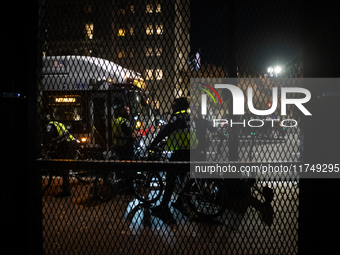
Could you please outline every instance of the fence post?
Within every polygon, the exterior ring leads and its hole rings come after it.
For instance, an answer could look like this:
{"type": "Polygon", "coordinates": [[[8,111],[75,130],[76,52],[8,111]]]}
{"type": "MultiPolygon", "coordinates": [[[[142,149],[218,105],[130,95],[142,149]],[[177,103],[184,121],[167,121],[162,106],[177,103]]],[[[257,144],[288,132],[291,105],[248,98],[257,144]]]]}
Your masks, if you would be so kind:
{"type": "MultiPolygon", "coordinates": [[[[339,250],[338,239],[339,241],[339,232],[337,231],[339,227],[339,193],[340,179],[301,179],[300,184],[299,229],[299,238],[298,242],[299,254],[336,254],[339,250]]],[[[339,49],[336,41],[334,32],[336,28],[337,15],[334,10],[335,5],[328,3],[319,4],[316,3],[300,4],[301,33],[303,40],[304,57],[303,61],[304,65],[304,77],[309,78],[323,78],[338,77],[339,71],[338,66],[333,63],[338,63],[339,49]]],[[[314,163],[339,163],[339,157],[340,153],[339,148],[339,118],[337,113],[339,112],[339,101],[334,102],[329,101],[322,105],[316,98],[320,90],[327,90],[327,85],[317,86],[313,87],[306,85],[306,88],[310,90],[315,103],[307,107],[312,111],[313,116],[305,118],[305,163],[313,164],[314,163]]]]}
{"type": "Polygon", "coordinates": [[[34,254],[42,254],[41,197],[39,193],[40,175],[34,164],[36,158],[35,151],[35,126],[36,114],[35,110],[36,100],[36,63],[38,54],[37,50],[38,18],[39,0],[19,3],[10,2],[6,10],[13,11],[7,20],[1,23],[6,23],[3,40],[1,59],[3,60],[2,71],[1,94],[0,100],[1,104],[2,150],[2,166],[1,170],[2,180],[2,231],[4,235],[2,248],[10,253],[17,254],[27,252],[34,254]],[[15,98],[2,98],[2,92],[15,92],[21,95],[15,98]]]}

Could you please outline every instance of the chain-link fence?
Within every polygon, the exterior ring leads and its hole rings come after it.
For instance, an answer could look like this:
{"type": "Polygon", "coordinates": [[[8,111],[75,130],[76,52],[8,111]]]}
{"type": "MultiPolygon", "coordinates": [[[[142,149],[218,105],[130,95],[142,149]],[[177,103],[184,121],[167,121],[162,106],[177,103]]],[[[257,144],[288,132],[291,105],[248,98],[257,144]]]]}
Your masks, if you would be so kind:
{"type": "MultiPolygon", "coordinates": [[[[97,254],[101,253],[140,254],[297,254],[299,183],[297,179],[259,179],[247,173],[236,178],[215,179],[195,178],[189,175],[190,149],[198,152],[198,161],[211,162],[258,163],[301,162],[303,158],[304,135],[301,109],[288,105],[286,114],[282,116],[282,88],[299,86],[298,78],[302,76],[302,66],[297,28],[298,16],[297,7],[294,1],[279,4],[268,1],[160,1],[133,0],[129,1],[84,1],[76,0],[58,1],[46,0],[41,2],[39,36],[41,47],[41,65],[39,69],[37,111],[39,134],[37,157],[42,174],[43,206],[43,249],[46,254],[62,253],[97,254]],[[235,87],[245,95],[251,90],[253,109],[245,101],[242,116],[235,116],[236,106],[231,90],[214,90],[214,85],[230,77],[235,79],[235,87]],[[276,110],[260,116],[255,110],[276,110]],[[273,88],[279,91],[276,95],[273,88]]],[[[294,92],[292,98],[300,98],[294,92]]]]}

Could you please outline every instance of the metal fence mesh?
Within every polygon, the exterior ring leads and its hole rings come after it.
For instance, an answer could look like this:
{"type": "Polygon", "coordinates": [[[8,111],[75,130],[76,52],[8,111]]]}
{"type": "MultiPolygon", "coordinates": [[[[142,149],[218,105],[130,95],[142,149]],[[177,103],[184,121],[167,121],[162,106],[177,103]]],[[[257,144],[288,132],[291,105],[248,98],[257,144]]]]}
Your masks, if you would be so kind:
{"type": "MultiPolygon", "coordinates": [[[[45,254],[73,253],[86,254],[112,253],[123,254],[203,254],[209,252],[217,254],[297,254],[298,202],[299,190],[297,184],[273,182],[266,185],[274,190],[274,198],[269,207],[265,204],[263,196],[257,191],[251,192],[251,197],[235,192],[228,200],[228,205],[223,214],[217,218],[211,219],[197,216],[189,207],[182,211],[176,208],[170,207],[176,223],[171,225],[166,224],[161,218],[152,215],[152,209],[158,202],[149,205],[141,203],[135,196],[124,190],[116,193],[108,201],[104,202],[95,195],[93,189],[94,184],[83,184],[73,177],[70,180],[72,195],[66,198],[57,197],[58,192],[62,189],[61,178],[55,177],[51,186],[45,192],[43,198],[43,222],[44,250],[45,254]]],[[[261,191],[264,185],[258,182],[257,186],[261,191]]]]}
{"type": "MultiPolygon", "coordinates": [[[[169,162],[174,153],[166,147],[167,141],[151,153],[149,147],[154,139],[173,119],[172,102],[182,96],[188,100],[191,117],[200,115],[199,96],[191,87],[193,78],[209,83],[211,78],[237,78],[237,85],[246,95],[248,87],[252,87],[254,108],[267,110],[272,102],[272,88],[299,86],[288,82],[303,75],[297,26],[298,16],[296,3],[292,1],[279,4],[268,1],[161,1],[132,0],[128,1],[82,1],[74,0],[60,1],[44,0],[40,6],[40,34],[42,65],[39,71],[37,107],[38,111],[39,137],[37,154],[42,169],[43,247],[45,254],[107,254],[297,254],[299,189],[299,180],[259,180],[250,178],[217,180],[191,179],[182,172],[190,171],[186,162],[169,162]],[[165,200],[169,186],[171,190],[167,210],[156,213],[155,207],[165,200]],[[126,129],[132,130],[132,134],[122,136],[122,117],[126,129]],[[277,78],[291,78],[278,85],[277,78]],[[281,64],[281,72],[274,68],[281,64]],[[172,217],[166,216],[169,208],[172,217]]],[[[300,109],[288,108],[287,119],[297,120],[283,122],[287,127],[282,124],[283,119],[273,122],[273,126],[260,132],[248,127],[222,125],[204,130],[208,141],[202,161],[221,160],[225,162],[300,162],[303,158],[303,126],[300,109]]],[[[220,92],[224,107],[215,107],[212,98],[208,100],[207,113],[204,118],[211,127],[214,119],[230,119],[233,103],[230,93],[220,92]]],[[[244,118],[245,123],[258,118],[246,108],[244,118]]],[[[277,111],[267,118],[279,119],[280,102],[277,111]]]]}

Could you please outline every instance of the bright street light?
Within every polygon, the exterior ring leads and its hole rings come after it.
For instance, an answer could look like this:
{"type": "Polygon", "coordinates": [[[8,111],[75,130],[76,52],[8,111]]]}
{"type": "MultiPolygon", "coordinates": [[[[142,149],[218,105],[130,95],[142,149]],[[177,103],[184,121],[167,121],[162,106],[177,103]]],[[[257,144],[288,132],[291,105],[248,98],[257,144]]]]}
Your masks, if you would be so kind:
{"type": "Polygon", "coordinates": [[[274,69],[271,65],[267,70],[271,78],[272,77],[273,77],[274,72],[275,73],[276,78],[281,71],[283,69],[279,66],[276,66],[274,69]]]}
{"type": "Polygon", "coordinates": [[[281,72],[281,68],[282,67],[278,66],[274,68],[276,69],[274,70],[276,74],[277,77],[277,74],[281,72]]]}
{"type": "Polygon", "coordinates": [[[268,69],[268,73],[271,74],[273,73],[274,69],[270,66],[268,69]]]}

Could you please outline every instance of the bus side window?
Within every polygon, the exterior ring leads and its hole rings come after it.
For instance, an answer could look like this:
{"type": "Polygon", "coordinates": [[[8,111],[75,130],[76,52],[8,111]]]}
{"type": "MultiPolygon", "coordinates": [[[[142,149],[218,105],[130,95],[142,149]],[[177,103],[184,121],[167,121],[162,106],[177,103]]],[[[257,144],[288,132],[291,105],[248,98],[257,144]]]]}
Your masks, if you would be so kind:
{"type": "Polygon", "coordinates": [[[91,78],[89,82],[89,86],[93,86],[91,87],[96,90],[100,88],[99,87],[105,82],[105,80],[99,81],[93,78],[91,78]]]}
{"type": "Polygon", "coordinates": [[[89,85],[90,86],[95,86],[96,84],[96,80],[92,78],[91,80],[90,78],[89,85]]]}

